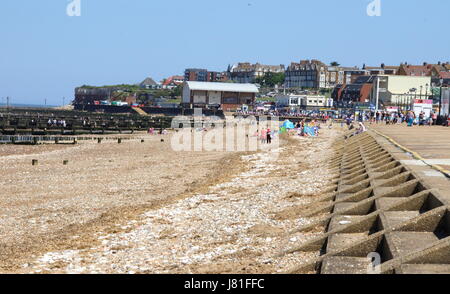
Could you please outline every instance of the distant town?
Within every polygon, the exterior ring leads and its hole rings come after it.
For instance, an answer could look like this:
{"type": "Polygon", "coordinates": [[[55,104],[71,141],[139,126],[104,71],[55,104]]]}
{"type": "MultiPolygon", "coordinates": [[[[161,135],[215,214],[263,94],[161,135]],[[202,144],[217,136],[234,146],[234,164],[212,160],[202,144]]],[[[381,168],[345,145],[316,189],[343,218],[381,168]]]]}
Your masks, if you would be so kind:
{"type": "MultiPolygon", "coordinates": [[[[103,109],[107,106],[173,108],[199,108],[220,109],[226,111],[265,111],[277,108],[283,108],[292,111],[338,109],[357,109],[370,110],[381,109],[393,111],[410,110],[413,104],[419,100],[432,100],[437,112],[442,112],[442,96],[449,95],[445,92],[450,82],[450,62],[424,63],[417,66],[406,62],[397,65],[381,64],[377,66],[347,67],[335,62],[328,64],[318,60],[302,60],[298,62],[292,62],[289,66],[242,62],[234,65],[229,65],[225,71],[220,72],[197,68],[189,68],[184,71],[184,75],[176,75],[168,77],[159,82],[150,77],[145,78],[141,83],[133,85],[82,86],[75,89],[75,98],[73,102],[76,108],[84,108],[88,105],[95,110],[103,109]]],[[[444,115],[448,115],[448,109],[445,109],[444,115]]]]}

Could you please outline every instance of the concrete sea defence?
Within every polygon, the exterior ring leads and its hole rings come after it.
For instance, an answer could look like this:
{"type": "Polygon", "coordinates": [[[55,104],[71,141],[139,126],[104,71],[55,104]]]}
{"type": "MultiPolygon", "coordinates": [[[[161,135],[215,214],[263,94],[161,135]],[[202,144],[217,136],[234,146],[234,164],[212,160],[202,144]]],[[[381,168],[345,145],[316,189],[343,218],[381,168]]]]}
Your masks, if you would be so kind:
{"type": "Polygon", "coordinates": [[[328,211],[328,215],[309,225],[299,228],[298,231],[308,231],[319,225],[325,226],[328,232],[288,250],[283,254],[321,250],[321,256],[314,260],[291,269],[289,273],[306,273],[315,272],[321,274],[361,274],[372,273],[371,261],[368,256],[379,256],[380,264],[377,268],[377,273],[392,274],[411,274],[450,273],[450,230],[449,195],[443,195],[432,187],[417,174],[406,167],[381,145],[376,133],[365,133],[357,136],[348,135],[335,144],[334,149],[336,154],[330,164],[335,176],[332,184],[322,198],[311,207],[308,216],[314,216],[328,211]]]}

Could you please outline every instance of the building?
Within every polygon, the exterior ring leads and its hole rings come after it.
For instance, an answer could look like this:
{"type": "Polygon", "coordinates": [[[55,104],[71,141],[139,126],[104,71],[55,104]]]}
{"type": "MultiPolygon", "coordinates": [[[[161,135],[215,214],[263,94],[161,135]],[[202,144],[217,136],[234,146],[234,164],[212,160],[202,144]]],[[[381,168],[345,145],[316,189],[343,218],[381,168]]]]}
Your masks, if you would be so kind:
{"type": "Polygon", "coordinates": [[[230,79],[238,83],[255,83],[257,78],[263,76],[268,73],[285,73],[285,65],[263,65],[258,63],[254,64],[248,63],[239,63],[228,68],[230,79]]]}
{"type": "Polygon", "coordinates": [[[364,64],[362,69],[365,73],[365,75],[369,75],[369,76],[386,74],[387,75],[395,75],[397,74],[399,70],[399,66],[387,66],[383,63],[378,67],[368,67],[364,64]]]}
{"type": "Polygon", "coordinates": [[[340,100],[341,94],[342,96],[342,91],[343,91],[346,85],[347,84],[338,84],[333,90],[331,94],[331,98],[332,98],[336,101],[340,100]]]}
{"type": "Polygon", "coordinates": [[[75,96],[74,103],[77,104],[95,104],[95,101],[100,101],[109,100],[114,89],[110,88],[104,88],[86,87],[85,86],[81,87],[75,88],[75,96]]]}
{"type": "Polygon", "coordinates": [[[287,88],[304,88],[313,89],[326,88],[327,84],[326,80],[327,78],[327,65],[320,61],[316,60],[303,60],[298,63],[292,63],[287,69],[285,73],[285,84],[287,88]]]}
{"type": "Polygon", "coordinates": [[[227,72],[208,72],[208,76],[207,81],[210,82],[225,82],[229,80],[229,77],[227,72]]]}
{"type": "Polygon", "coordinates": [[[374,76],[360,76],[355,79],[353,83],[346,85],[344,85],[340,92],[340,96],[335,98],[336,100],[346,102],[355,102],[366,103],[370,102],[373,85],[374,81],[376,77],[374,76]]]}
{"type": "Polygon", "coordinates": [[[300,108],[302,104],[302,100],[304,99],[305,95],[287,94],[280,94],[275,97],[276,99],[276,105],[279,107],[300,108]]]}
{"type": "Polygon", "coordinates": [[[357,67],[349,68],[345,67],[341,69],[344,71],[344,79],[343,83],[338,83],[341,84],[350,84],[355,82],[355,81],[358,77],[366,75],[366,71],[362,70],[357,67]]]}
{"type": "Polygon", "coordinates": [[[367,104],[371,101],[371,97],[373,85],[373,81],[375,80],[376,76],[370,76],[363,75],[356,77],[356,76],[352,78],[352,83],[340,85],[337,85],[332,92],[331,97],[336,103],[336,107],[341,108],[352,108],[354,105],[363,103],[367,104]]]}
{"type": "Polygon", "coordinates": [[[305,96],[303,100],[302,101],[302,108],[307,109],[330,108],[333,107],[333,99],[331,98],[327,98],[323,96],[305,96]]]}
{"type": "Polygon", "coordinates": [[[433,65],[424,63],[424,65],[417,65],[401,64],[400,69],[399,67],[398,75],[409,76],[430,76],[434,75],[432,74],[434,67],[433,65]]]}
{"type": "Polygon", "coordinates": [[[372,99],[375,99],[377,88],[376,86],[378,77],[380,81],[379,90],[379,100],[385,105],[395,105],[399,104],[402,105],[409,104],[414,99],[428,99],[431,94],[431,76],[417,76],[395,75],[379,75],[373,82],[374,85],[372,93],[372,99]]]}
{"type": "Polygon", "coordinates": [[[440,72],[438,76],[439,79],[445,79],[443,80],[447,79],[450,79],[450,72],[440,72]]]}
{"type": "Polygon", "coordinates": [[[226,72],[219,72],[209,71],[206,69],[186,69],[185,72],[184,80],[187,81],[211,82],[223,82],[228,80],[228,73],[226,72]]]}
{"type": "Polygon", "coordinates": [[[329,66],[327,69],[326,73],[325,84],[325,88],[333,88],[337,86],[339,84],[343,84],[345,80],[345,73],[343,69],[343,68],[336,66],[329,66]]]}
{"type": "Polygon", "coordinates": [[[439,62],[438,64],[429,64],[425,62],[423,65],[415,65],[403,64],[401,65],[398,73],[399,75],[416,76],[428,76],[435,77],[439,78],[441,76],[445,76],[449,72],[449,68],[448,64],[439,62]]]}
{"type": "Polygon", "coordinates": [[[280,94],[276,96],[277,102],[277,106],[279,107],[295,109],[307,109],[326,108],[333,107],[333,98],[327,98],[323,96],[309,95],[280,94]]]}
{"type": "Polygon", "coordinates": [[[191,69],[186,69],[185,72],[184,80],[187,81],[194,81],[207,82],[208,80],[208,71],[207,69],[203,69],[189,68],[191,69]]]}
{"type": "Polygon", "coordinates": [[[196,107],[219,107],[226,111],[235,110],[245,105],[254,106],[256,95],[259,91],[255,84],[224,83],[208,82],[198,82],[186,81],[183,85],[183,89],[182,102],[183,106],[191,108],[196,107]]]}
{"type": "Polygon", "coordinates": [[[163,81],[162,84],[162,88],[167,89],[172,89],[182,85],[184,81],[184,76],[171,76],[163,81]]]}
{"type": "Polygon", "coordinates": [[[157,89],[161,87],[158,83],[157,83],[151,78],[149,77],[147,78],[139,84],[140,87],[146,89],[157,89]]]}
{"type": "Polygon", "coordinates": [[[345,86],[341,93],[339,100],[345,102],[349,102],[366,103],[370,102],[371,92],[372,92],[373,84],[368,83],[364,83],[358,84],[354,83],[356,84],[350,84],[345,86]]]}

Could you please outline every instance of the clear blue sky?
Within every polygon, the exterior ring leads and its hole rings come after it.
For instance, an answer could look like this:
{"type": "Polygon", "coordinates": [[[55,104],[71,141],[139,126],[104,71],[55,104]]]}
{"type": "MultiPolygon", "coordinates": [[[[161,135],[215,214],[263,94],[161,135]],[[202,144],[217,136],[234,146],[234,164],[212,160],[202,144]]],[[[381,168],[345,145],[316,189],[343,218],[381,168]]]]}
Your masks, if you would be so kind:
{"type": "Polygon", "coordinates": [[[42,104],[46,97],[49,104],[60,105],[64,95],[67,101],[73,97],[74,87],[85,84],[98,85],[125,83],[138,83],[149,75],[157,81],[171,75],[180,74],[188,67],[199,67],[214,70],[225,70],[228,64],[244,61],[272,64],[288,64],[292,61],[314,58],[329,62],[336,60],[346,66],[362,65],[397,64],[405,61],[412,63],[450,61],[449,15],[450,0],[382,0],[382,15],[378,17],[367,17],[366,8],[370,0],[229,0],[225,1],[195,0],[81,0],[81,17],[68,17],[65,9],[71,0],[1,0],[0,7],[0,97],[11,96],[13,103],[25,103],[42,104]]]}

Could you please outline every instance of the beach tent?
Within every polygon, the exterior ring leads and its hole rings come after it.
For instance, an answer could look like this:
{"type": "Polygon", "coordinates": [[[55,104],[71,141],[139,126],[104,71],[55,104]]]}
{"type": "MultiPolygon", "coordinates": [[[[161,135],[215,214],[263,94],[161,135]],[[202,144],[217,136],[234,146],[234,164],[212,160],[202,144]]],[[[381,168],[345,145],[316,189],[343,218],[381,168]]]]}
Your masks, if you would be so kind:
{"type": "Polygon", "coordinates": [[[289,120],[287,120],[283,123],[282,128],[289,129],[295,129],[295,125],[289,120]]]}

